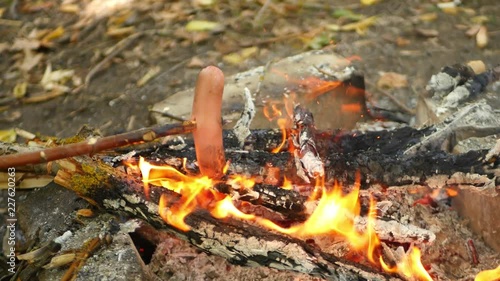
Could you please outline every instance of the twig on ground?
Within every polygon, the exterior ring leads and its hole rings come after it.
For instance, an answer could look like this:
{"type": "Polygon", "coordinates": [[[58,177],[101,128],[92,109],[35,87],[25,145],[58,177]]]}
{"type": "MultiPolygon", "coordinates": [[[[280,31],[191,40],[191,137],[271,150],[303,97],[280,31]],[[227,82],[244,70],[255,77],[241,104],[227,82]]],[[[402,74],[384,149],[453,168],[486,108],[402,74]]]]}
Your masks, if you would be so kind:
{"type": "Polygon", "coordinates": [[[85,78],[84,84],[86,89],[88,87],[90,82],[94,75],[101,71],[104,66],[108,63],[116,56],[121,52],[132,44],[135,40],[139,38],[145,34],[145,32],[138,32],[133,34],[118,42],[112,49],[113,49],[108,56],[107,56],[100,62],[91,69],[85,78]]]}

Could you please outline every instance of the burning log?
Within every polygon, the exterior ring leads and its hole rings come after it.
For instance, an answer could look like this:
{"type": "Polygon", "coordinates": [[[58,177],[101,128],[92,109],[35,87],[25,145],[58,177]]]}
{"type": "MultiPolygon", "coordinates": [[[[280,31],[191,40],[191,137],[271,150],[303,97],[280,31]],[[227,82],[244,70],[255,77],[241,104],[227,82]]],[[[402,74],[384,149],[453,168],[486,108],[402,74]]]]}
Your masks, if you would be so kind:
{"type": "Polygon", "coordinates": [[[56,175],[55,182],[65,187],[75,191],[81,196],[96,205],[110,211],[123,213],[133,217],[141,218],[156,228],[161,229],[189,242],[202,250],[221,256],[233,263],[241,265],[263,265],[275,268],[307,273],[329,279],[356,280],[363,278],[369,280],[400,280],[368,265],[357,264],[347,259],[337,257],[300,240],[284,235],[266,231],[259,227],[229,218],[222,220],[217,220],[207,212],[202,210],[197,210],[186,216],[185,220],[191,230],[183,231],[166,223],[160,216],[168,206],[159,206],[162,197],[166,197],[171,204],[181,199],[179,194],[164,188],[151,186],[149,200],[144,192],[143,184],[122,172],[98,161],[93,160],[87,157],[80,157],[71,159],[59,160],[61,168],[56,175]]]}

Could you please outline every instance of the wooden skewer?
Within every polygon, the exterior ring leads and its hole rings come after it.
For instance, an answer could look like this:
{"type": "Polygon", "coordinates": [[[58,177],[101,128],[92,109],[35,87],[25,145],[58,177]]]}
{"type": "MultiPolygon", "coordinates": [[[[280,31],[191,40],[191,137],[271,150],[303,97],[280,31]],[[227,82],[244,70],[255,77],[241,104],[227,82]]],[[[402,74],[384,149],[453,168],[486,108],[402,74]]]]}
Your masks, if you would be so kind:
{"type": "Polygon", "coordinates": [[[85,141],[41,150],[15,154],[5,155],[0,156],[0,170],[8,168],[47,162],[81,155],[92,154],[105,150],[133,144],[152,141],[158,138],[170,135],[184,134],[192,132],[196,127],[196,121],[187,121],[179,124],[168,124],[145,128],[121,134],[100,138],[91,138],[85,141]]]}

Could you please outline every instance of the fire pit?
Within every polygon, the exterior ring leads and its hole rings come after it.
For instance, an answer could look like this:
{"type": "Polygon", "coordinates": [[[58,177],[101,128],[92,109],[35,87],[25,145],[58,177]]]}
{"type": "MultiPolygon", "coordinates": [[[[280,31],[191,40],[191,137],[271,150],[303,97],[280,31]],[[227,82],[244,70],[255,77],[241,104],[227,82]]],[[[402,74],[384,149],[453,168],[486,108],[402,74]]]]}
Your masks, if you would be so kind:
{"type": "MultiPolygon", "coordinates": [[[[284,60],[276,64],[231,77],[222,101],[223,75],[215,66],[204,69],[199,76],[192,109],[188,112],[182,99],[192,100],[193,96],[183,93],[154,106],[155,118],[163,124],[168,118],[189,119],[196,125],[193,138],[168,137],[161,142],[151,142],[91,156],[77,156],[49,162],[48,169],[55,174],[54,182],[75,192],[102,212],[117,214],[123,219],[120,226],[117,219],[104,219],[102,235],[89,239],[76,255],[67,258],[70,269],[53,271],[54,276],[84,278],[86,259],[114,245],[112,240],[126,239],[129,233],[146,265],[138,258],[127,261],[140,264],[137,276],[145,276],[153,272],[162,278],[181,278],[186,271],[194,278],[221,280],[227,277],[252,280],[225,262],[240,266],[258,266],[278,269],[264,274],[282,274],[278,279],[292,278],[340,280],[498,280],[500,276],[499,220],[493,215],[500,199],[498,185],[500,143],[460,153],[451,151],[472,137],[486,137],[500,133],[499,115],[480,99],[485,87],[499,78],[499,69],[479,71],[466,65],[444,68],[428,85],[429,97],[421,97],[417,122],[430,125],[422,129],[374,120],[394,116],[367,103],[362,75],[350,65],[352,59],[342,59],[330,54],[313,52],[284,60]],[[161,113],[175,99],[181,105],[166,116],[161,113]],[[298,65],[299,74],[280,70],[292,63],[298,65]],[[275,85],[263,85],[266,75],[279,78],[275,85]],[[206,253],[222,258],[223,266],[213,268],[215,263],[206,253]],[[224,126],[235,126],[233,130],[223,130],[223,121],[239,119],[224,126]],[[200,251],[178,249],[186,242],[200,251]],[[143,252],[157,250],[145,260],[143,252]],[[282,89],[278,99],[271,89],[282,89]],[[314,59],[324,64],[313,64],[314,59]]],[[[60,234],[44,238],[43,258],[30,253],[23,255],[22,280],[36,276],[49,261],[68,253],[57,249],[72,239],[60,234]]],[[[28,224],[24,222],[25,232],[38,236],[28,224]]],[[[84,143],[93,147],[99,140],[93,137],[84,143]]],[[[254,277],[264,272],[254,268],[254,277]]],[[[9,147],[21,151],[22,147],[9,147]]],[[[23,219],[28,220],[29,210],[23,219]]]]}

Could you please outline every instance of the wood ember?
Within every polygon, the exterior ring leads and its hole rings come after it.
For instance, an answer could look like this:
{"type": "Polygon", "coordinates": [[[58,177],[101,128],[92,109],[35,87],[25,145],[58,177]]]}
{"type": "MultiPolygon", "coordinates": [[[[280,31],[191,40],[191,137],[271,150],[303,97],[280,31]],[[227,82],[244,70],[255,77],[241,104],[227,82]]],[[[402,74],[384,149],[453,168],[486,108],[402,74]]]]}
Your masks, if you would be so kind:
{"type": "Polygon", "coordinates": [[[317,151],[314,136],[315,131],[313,114],[299,104],[294,106],[293,119],[295,128],[291,131],[290,138],[294,148],[293,152],[297,169],[297,173],[305,182],[310,183],[310,179],[316,179],[324,176],[324,165],[317,151]]]}

